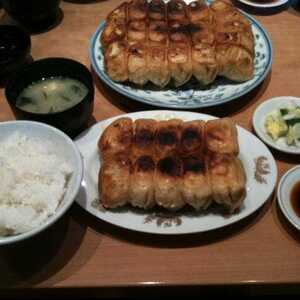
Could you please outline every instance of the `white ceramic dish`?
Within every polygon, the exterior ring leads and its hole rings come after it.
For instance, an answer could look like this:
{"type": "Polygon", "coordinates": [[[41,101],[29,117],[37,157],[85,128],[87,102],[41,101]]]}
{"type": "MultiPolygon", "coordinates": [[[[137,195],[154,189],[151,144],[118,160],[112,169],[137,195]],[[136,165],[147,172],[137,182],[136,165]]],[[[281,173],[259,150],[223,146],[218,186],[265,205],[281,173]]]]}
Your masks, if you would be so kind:
{"type": "Polygon", "coordinates": [[[245,0],[237,0],[240,2],[249,6],[257,8],[273,8],[281,6],[287,3],[288,3],[289,0],[281,0],[267,1],[263,1],[255,0],[257,1],[245,0]]]}
{"type": "MultiPolygon", "coordinates": [[[[241,83],[233,82],[221,77],[215,80],[209,87],[201,88],[198,82],[192,81],[188,82],[184,87],[178,88],[166,88],[161,90],[147,85],[141,88],[132,84],[124,83],[118,83],[111,80],[105,70],[104,59],[100,37],[106,22],[102,22],[97,29],[91,40],[90,49],[90,57],[93,68],[103,82],[116,91],[127,97],[153,106],[180,109],[192,109],[220,105],[241,97],[255,88],[263,81],[270,71],[272,63],[272,46],[271,39],[265,29],[256,19],[241,11],[251,23],[254,37],[255,46],[254,75],[252,79],[241,83]]],[[[186,0],[186,4],[192,1],[186,0]]]]}
{"type": "Polygon", "coordinates": [[[73,172],[67,186],[67,190],[55,214],[47,219],[42,225],[28,232],[16,235],[5,237],[0,237],[0,245],[11,244],[31,237],[46,229],[58,220],[68,209],[74,201],[75,198],[78,193],[80,187],[83,174],[83,163],[78,149],[71,139],[58,129],[42,123],[29,121],[12,121],[8,122],[4,122],[0,123],[0,141],[4,138],[16,131],[31,137],[35,137],[55,144],[56,154],[59,156],[64,158],[73,168],[73,172]]]}
{"type": "Polygon", "coordinates": [[[300,106],[300,98],[288,96],[284,96],[282,97],[278,97],[272,98],[260,104],[256,109],[253,115],[252,123],[253,121],[253,126],[258,136],[268,145],[280,151],[291,154],[300,154],[300,148],[293,146],[283,145],[275,143],[269,135],[268,135],[264,126],[264,122],[267,114],[277,109],[285,106],[289,104],[289,103],[293,103],[300,106]]]}
{"type": "Polygon", "coordinates": [[[292,207],[290,199],[290,195],[293,187],[300,179],[300,165],[299,165],[291,169],[290,170],[282,176],[278,186],[277,195],[279,206],[284,215],[290,223],[294,226],[299,230],[300,230],[300,218],[297,216],[292,207]]]}
{"type": "MultiPolygon", "coordinates": [[[[234,214],[228,217],[212,212],[202,213],[173,213],[167,214],[148,211],[138,210],[131,208],[114,211],[105,210],[100,205],[98,191],[98,175],[100,164],[97,148],[97,142],[103,131],[111,122],[120,117],[119,116],[98,123],[79,136],[75,141],[81,152],[84,160],[84,176],[82,188],[76,200],[81,207],[93,215],[100,219],[121,227],[142,232],[161,234],[183,234],[201,232],[223,227],[243,219],[261,207],[267,200],[274,189],[277,177],[277,169],[276,164],[272,155],[265,145],[251,133],[238,126],[238,131],[240,147],[240,159],[242,160],[247,176],[247,196],[239,213],[234,214]]],[[[185,120],[193,120],[198,119],[207,120],[215,118],[205,114],[175,111],[147,111],[128,114],[126,116],[133,119],[142,118],[166,119],[175,118],[179,118],[185,120]]]]}

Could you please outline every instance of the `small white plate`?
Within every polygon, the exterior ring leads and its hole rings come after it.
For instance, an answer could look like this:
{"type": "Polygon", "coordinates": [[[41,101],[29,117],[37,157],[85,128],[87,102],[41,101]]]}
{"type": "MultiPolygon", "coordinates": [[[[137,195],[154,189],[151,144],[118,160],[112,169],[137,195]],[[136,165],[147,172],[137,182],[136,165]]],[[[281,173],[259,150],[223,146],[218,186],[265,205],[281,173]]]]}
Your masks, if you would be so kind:
{"type": "Polygon", "coordinates": [[[253,115],[253,119],[252,120],[254,129],[259,137],[268,145],[280,151],[291,154],[300,154],[300,148],[293,146],[283,145],[275,143],[269,135],[268,135],[264,126],[264,122],[267,114],[277,109],[289,105],[291,102],[299,106],[300,106],[300,98],[288,96],[284,96],[282,97],[278,97],[272,98],[264,102],[257,107],[253,115]]]}
{"type": "Polygon", "coordinates": [[[272,8],[281,6],[287,3],[290,0],[285,0],[263,1],[257,0],[253,1],[249,0],[237,0],[240,2],[244,4],[248,5],[252,7],[261,8],[272,8]]]}
{"type": "Polygon", "coordinates": [[[294,226],[299,230],[300,230],[300,218],[297,216],[292,207],[290,199],[290,196],[292,189],[296,183],[300,180],[300,165],[299,165],[291,169],[290,169],[290,170],[282,176],[278,186],[277,195],[279,206],[281,210],[290,223],[294,226]]]}

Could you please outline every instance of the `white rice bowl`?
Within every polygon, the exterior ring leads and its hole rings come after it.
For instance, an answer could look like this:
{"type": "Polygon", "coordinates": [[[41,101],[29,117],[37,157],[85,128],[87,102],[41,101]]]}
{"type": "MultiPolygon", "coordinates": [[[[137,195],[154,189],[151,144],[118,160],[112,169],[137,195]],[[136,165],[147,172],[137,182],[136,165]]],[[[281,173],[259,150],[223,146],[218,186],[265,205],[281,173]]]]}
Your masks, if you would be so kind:
{"type": "Polygon", "coordinates": [[[28,121],[0,122],[0,245],[16,242],[34,235],[46,228],[60,218],[72,204],[79,190],[81,184],[83,169],[81,156],[76,146],[70,138],[60,131],[53,127],[41,123],[28,121]]]}

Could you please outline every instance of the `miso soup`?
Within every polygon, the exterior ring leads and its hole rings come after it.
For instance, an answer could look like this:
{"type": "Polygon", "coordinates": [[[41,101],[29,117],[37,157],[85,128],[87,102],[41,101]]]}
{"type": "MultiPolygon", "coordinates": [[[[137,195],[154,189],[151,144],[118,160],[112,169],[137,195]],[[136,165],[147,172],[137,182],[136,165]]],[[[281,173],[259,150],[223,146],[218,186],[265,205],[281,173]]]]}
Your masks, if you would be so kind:
{"type": "Polygon", "coordinates": [[[66,110],[74,106],[80,102],[88,94],[88,90],[86,86],[81,82],[77,80],[71,78],[63,77],[51,77],[53,78],[44,79],[33,83],[23,90],[17,99],[16,104],[17,107],[25,111],[35,113],[50,113],[61,112],[66,110]]]}

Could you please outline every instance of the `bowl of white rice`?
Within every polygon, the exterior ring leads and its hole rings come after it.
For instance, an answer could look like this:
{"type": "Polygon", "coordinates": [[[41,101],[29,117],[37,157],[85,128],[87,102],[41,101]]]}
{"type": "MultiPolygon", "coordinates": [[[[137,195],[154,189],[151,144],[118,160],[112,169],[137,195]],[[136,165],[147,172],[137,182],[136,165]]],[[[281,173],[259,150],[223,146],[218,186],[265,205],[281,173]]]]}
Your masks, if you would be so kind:
{"type": "Polygon", "coordinates": [[[8,244],[23,240],[33,236],[55,223],[69,208],[75,199],[80,189],[83,173],[83,162],[79,151],[71,139],[58,129],[42,123],[30,121],[12,121],[0,123],[0,245],[8,244]]]}

